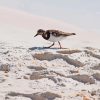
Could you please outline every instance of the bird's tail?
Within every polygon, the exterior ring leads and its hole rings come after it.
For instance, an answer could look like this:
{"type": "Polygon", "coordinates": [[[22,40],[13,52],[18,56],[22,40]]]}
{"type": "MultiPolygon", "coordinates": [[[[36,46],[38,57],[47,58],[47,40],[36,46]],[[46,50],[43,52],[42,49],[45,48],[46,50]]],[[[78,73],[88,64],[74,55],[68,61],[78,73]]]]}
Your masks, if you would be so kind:
{"type": "Polygon", "coordinates": [[[76,33],[71,33],[72,35],[76,35],[76,33]]]}
{"type": "Polygon", "coordinates": [[[65,34],[65,36],[77,35],[75,34],[77,33],[69,33],[65,34]]]}

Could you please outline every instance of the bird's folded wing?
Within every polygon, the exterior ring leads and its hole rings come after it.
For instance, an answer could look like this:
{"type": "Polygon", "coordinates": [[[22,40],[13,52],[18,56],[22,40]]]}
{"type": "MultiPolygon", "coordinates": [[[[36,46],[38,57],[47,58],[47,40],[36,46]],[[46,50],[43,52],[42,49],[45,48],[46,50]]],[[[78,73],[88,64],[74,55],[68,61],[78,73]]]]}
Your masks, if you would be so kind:
{"type": "Polygon", "coordinates": [[[56,37],[63,36],[69,36],[73,34],[71,33],[69,33],[57,30],[47,30],[47,32],[48,32],[54,36],[56,37]]]}

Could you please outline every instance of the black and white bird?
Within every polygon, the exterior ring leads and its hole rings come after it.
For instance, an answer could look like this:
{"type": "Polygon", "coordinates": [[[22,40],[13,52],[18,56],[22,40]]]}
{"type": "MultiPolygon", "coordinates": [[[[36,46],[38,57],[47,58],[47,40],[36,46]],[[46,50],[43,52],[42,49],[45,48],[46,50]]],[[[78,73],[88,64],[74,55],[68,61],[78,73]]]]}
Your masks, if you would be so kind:
{"type": "Polygon", "coordinates": [[[49,48],[51,47],[56,43],[54,42],[58,42],[61,49],[62,47],[60,43],[60,41],[68,36],[77,35],[74,33],[70,33],[64,32],[57,30],[46,30],[46,31],[42,29],[40,29],[36,32],[38,33],[33,37],[37,37],[35,36],[41,35],[45,40],[49,40],[49,41],[54,43],[48,47],[45,48],[49,48]]]}

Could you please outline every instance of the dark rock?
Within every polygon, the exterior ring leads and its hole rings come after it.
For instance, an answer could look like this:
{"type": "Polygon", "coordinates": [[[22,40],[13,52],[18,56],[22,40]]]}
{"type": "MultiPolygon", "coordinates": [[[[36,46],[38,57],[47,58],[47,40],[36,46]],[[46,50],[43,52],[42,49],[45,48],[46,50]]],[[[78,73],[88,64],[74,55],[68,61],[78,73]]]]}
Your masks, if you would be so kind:
{"type": "Polygon", "coordinates": [[[79,75],[72,75],[67,77],[69,78],[73,78],[71,79],[76,80],[80,82],[85,83],[95,84],[95,80],[88,75],[83,74],[85,75],[81,75],[77,74],[79,75]]]}

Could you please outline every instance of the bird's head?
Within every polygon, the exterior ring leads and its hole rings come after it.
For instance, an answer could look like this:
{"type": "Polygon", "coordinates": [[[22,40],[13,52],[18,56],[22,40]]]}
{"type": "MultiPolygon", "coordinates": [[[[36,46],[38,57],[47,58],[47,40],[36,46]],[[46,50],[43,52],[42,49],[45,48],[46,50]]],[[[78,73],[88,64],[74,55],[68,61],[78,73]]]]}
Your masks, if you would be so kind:
{"type": "Polygon", "coordinates": [[[36,32],[38,33],[33,37],[36,37],[38,35],[42,35],[45,31],[46,30],[40,29],[36,32]]]}

